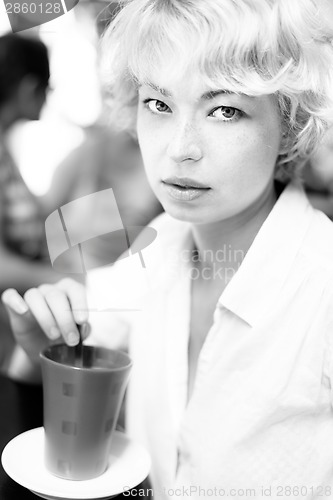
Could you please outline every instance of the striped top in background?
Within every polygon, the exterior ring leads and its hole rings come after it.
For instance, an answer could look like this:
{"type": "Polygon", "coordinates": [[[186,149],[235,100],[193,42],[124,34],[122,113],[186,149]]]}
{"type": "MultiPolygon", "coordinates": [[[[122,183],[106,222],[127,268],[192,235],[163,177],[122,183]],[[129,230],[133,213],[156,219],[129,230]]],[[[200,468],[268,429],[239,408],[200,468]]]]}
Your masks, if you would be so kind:
{"type": "Polygon", "coordinates": [[[37,200],[29,190],[26,185],[16,165],[6,147],[0,138],[0,227],[2,243],[9,249],[29,259],[38,259],[45,253],[45,233],[42,212],[37,200]]]}

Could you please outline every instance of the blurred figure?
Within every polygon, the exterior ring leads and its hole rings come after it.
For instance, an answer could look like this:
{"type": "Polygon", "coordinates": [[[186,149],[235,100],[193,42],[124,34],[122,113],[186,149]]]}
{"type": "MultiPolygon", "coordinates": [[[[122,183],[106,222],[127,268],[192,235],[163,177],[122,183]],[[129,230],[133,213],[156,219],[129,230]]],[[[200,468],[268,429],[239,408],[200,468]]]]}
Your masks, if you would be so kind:
{"type": "MultiPolygon", "coordinates": [[[[86,137],[84,143],[72,152],[59,166],[55,172],[50,189],[43,200],[48,208],[49,213],[71,201],[112,187],[122,221],[124,227],[135,226],[145,226],[157,215],[162,212],[162,208],[152,191],[144,173],[141,155],[137,141],[126,132],[116,133],[105,126],[97,124],[86,129],[86,137]]],[[[113,263],[124,250],[123,240],[114,233],[109,233],[85,243],[85,261],[88,269],[113,263]]],[[[81,227],[84,233],[86,229],[82,221],[82,212],[71,211],[71,225],[79,232],[81,227]]],[[[113,215],[109,211],[99,215],[104,219],[99,222],[101,227],[110,228],[110,219],[113,215]]],[[[92,205],[91,211],[95,210],[92,205]]],[[[80,239],[77,233],[76,238],[80,239]]]]}
{"type": "Polygon", "coordinates": [[[6,253],[1,252],[2,267],[5,263],[4,260],[10,251],[30,259],[39,257],[43,235],[42,214],[37,202],[28,190],[6,147],[6,134],[12,125],[21,119],[34,120],[38,119],[45,100],[49,77],[48,57],[45,46],[40,41],[22,38],[16,35],[7,35],[0,38],[0,162],[1,244],[6,247],[6,253]]]}
{"type": "MultiPolygon", "coordinates": [[[[44,225],[45,215],[36,199],[29,191],[7,148],[6,137],[11,127],[20,120],[37,120],[46,98],[50,73],[47,51],[45,45],[40,41],[33,39],[11,34],[0,37],[0,292],[9,287],[17,287],[23,292],[30,287],[34,287],[44,282],[53,282],[59,279],[59,274],[55,273],[45,257],[46,251],[44,225]]],[[[6,334],[8,327],[6,318],[0,308],[1,343],[0,350],[0,369],[5,351],[10,348],[9,339],[6,334]]]]}
{"type": "MultiPolygon", "coordinates": [[[[138,142],[129,133],[116,131],[109,124],[109,109],[103,105],[95,122],[83,128],[85,135],[84,142],[67,156],[56,169],[48,192],[43,199],[49,213],[71,201],[112,187],[121,218],[124,226],[145,226],[163,210],[152,191],[145,175],[138,142]]],[[[104,98],[100,83],[91,81],[91,74],[98,76],[98,55],[99,37],[105,28],[106,24],[119,8],[118,2],[108,2],[97,0],[82,0],[73,11],[76,21],[75,27],[81,36],[81,43],[77,47],[77,61],[82,61],[82,45],[90,55],[85,57],[83,67],[71,79],[71,86],[76,89],[75,94],[78,99],[78,86],[84,99],[80,107],[85,109],[96,100],[96,93],[102,105],[104,98]],[[85,81],[80,85],[77,80],[80,76],[85,81]]],[[[84,259],[88,269],[113,263],[124,252],[123,238],[121,234],[114,231],[84,242],[84,259]]],[[[82,210],[72,209],[71,214],[71,226],[76,228],[75,238],[80,239],[80,230],[84,234],[86,229],[82,223],[82,210]]],[[[106,228],[112,226],[113,218],[118,218],[109,209],[100,214],[99,225],[106,228]]],[[[71,51],[75,48],[71,38],[71,51]]],[[[87,198],[86,203],[94,203],[87,198]]],[[[85,203],[85,209],[89,212],[89,208],[85,203]]],[[[68,94],[68,83],[65,88],[68,94]]],[[[60,62],[63,66],[63,57],[60,62]]],[[[90,209],[94,211],[93,204],[90,209]]]]}

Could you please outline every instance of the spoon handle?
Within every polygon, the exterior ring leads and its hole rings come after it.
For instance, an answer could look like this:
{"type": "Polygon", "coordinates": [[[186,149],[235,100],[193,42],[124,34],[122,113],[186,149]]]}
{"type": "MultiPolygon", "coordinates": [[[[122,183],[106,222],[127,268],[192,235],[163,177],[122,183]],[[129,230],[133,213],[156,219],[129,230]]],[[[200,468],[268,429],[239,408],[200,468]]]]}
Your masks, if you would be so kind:
{"type": "Polygon", "coordinates": [[[78,344],[75,347],[75,358],[79,366],[83,367],[84,363],[83,354],[83,344],[82,329],[82,325],[78,325],[77,327],[80,335],[80,339],[78,344]]]}

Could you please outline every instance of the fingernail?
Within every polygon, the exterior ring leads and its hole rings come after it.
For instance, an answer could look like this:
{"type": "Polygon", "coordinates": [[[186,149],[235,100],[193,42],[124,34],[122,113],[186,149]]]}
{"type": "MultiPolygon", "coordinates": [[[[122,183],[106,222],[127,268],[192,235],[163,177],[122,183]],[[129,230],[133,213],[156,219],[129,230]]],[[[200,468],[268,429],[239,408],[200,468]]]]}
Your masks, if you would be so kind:
{"type": "Polygon", "coordinates": [[[79,337],[78,333],[74,332],[70,332],[67,336],[67,343],[68,345],[73,346],[77,345],[79,341],[79,337]]]}
{"type": "Polygon", "coordinates": [[[87,337],[89,333],[90,327],[88,322],[86,322],[82,324],[80,328],[81,337],[84,339],[87,338],[87,337]]]}
{"type": "Polygon", "coordinates": [[[25,302],[16,297],[14,298],[15,297],[11,298],[9,302],[7,302],[7,303],[12,310],[17,313],[21,315],[25,314],[29,309],[25,302]]]}
{"type": "Polygon", "coordinates": [[[87,320],[87,313],[84,311],[79,311],[75,313],[75,317],[78,323],[81,324],[85,323],[87,320]]]}
{"type": "Polygon", "coordinates": [[[54,340],[58,339],[59,338],[61,334],[60,330],[56,327],[52,326],[49,333],[51,339],[54,340]]]}

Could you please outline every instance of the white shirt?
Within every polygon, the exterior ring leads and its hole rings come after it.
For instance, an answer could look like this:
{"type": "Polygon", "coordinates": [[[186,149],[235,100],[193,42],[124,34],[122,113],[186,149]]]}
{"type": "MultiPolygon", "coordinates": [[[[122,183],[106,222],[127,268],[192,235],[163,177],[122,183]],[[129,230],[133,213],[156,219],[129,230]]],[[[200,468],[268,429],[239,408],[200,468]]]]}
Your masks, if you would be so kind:
{"type": "Polygon", "coordinates": [[[223,292],[216,306],[213,323],[199,355],[195,384],[191,400],[187,403],[188,352],[191,279],[186,255],[191,241],[189,224],[175,220],[164,213],[151,224],[157,231],[157,239],[142,252],[146,268],[142,267],[138,255],[119,261],[115,266],[98,270],[90,274],[90,305],[101,310],[90,314],[94,330],[92,341],[112,347],[122,345],[127,335],[134,364],[129,387],[127,424],[129,434],[144,444],[151,454],[154,498],[159,500],[177,497],[282,498],[321,499],[333,497],[333,422],[331,386],[333,373],[333,225],[325,216],[311,207],[301,187],[291,183],[281,195],[261,228],[240,267],[223,292]],[[119,314],[108,309],[132,309],[119,314]]]}

